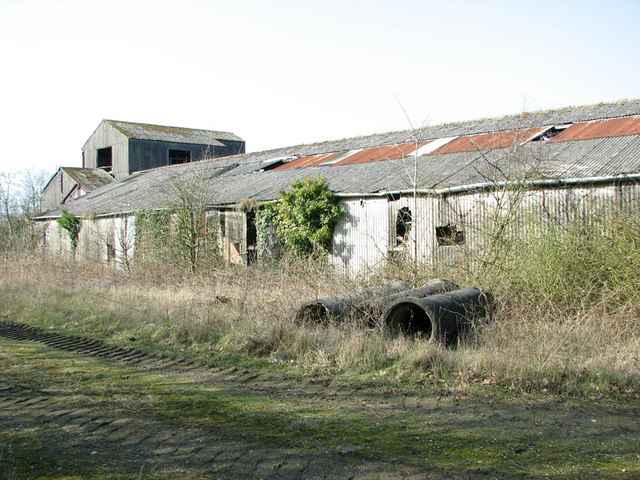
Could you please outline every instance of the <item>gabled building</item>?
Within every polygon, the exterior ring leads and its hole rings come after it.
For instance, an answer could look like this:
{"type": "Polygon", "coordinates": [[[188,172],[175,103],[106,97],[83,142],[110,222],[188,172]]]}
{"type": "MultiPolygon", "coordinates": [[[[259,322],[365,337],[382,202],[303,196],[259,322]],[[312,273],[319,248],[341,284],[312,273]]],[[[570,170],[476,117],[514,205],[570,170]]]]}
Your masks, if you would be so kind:
{"type": "Polygon", "coordinates": [[[133,173],[163,166],[195,162],[204,159],[245,153],[245,141],[233,133],[226,132],[156,125],[110,120],[103,120],[84,145],[82,149],[83,168],[99,168],[111,173],[115,179],[119,180],[133,173]]]}
{"type": "Polygon", "coordinates": [[[83,146],[82,151],[83,168],[63,167],[50,179],[42,194],[41,202],[43,213],[92,191],[98,187],[126,177],[133,173],[158,167],[196,162],[206,158],[213,158],[245,153],[245,141],[233,133],[109,120],[103,120],[83,146]]]}
{"type": "MultiPolygon", "coordinates": [[[[364,275],[404,255],[426,265],[455,264],[471,257],[482,247],[483,233],[508,208],[510,215],[560,222],[597,215],[603,207],[613,204],[623,206],[640,204],[640,100],[630,100],[432,126],[410,131],[401,131],[237,155],[142,171],[86,195],[66,206],[70,213],[80,216],[92,212],[83,222],[79,246],[75,254],[90,258],[126,263],[135,257],[135,212],[167,209],[166,185],[176,180],[205,182],[209,214],[218,226],[218,236],[224,259],[249,263],[257,249],[253,212],[243,212],[233,207],[249,198],[257,202],[278,200],[281,190],[289,188],[294,181],[307,177],[324,177],[348,213],[336,227],[329,261],[346,275],[364,275]]],[[[69,241],[54,221],[63,211],[59,207],[38,218],[46,226],[46,242],[53,251],[70,251],[69,241]]]]}
{"type": "Polygon", "coordinates": [[[92,168],[60,167],[49,181],[43,190],[41,197],[41,205],[42,211],[46,211],[68,202],[79,197],[92,192],[98,188],[114,182],[114,178],[108,173],[102,169],[92,168]]]}

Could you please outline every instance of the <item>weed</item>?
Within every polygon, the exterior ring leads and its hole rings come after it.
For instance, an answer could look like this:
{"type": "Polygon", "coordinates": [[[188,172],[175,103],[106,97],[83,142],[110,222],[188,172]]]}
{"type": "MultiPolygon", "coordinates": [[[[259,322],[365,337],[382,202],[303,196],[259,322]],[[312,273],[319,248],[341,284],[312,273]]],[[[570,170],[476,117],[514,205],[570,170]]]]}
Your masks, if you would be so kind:
{"type": "MultiPolygon", "coordinates": [[[[597,398],[640,395],[640,298],[636,292],[640,279],[638,244],[640,229],[635,213],[611,211],[609,215],[593,222],[588,230],[580,222],[546,225],[545,235],[524,236],[493,243],[498,257],[476,269],[458,270],[454,279],[461,284],[477,284],[491,291],[496,301],[491,321],[478,322],[453,350],[430,344],[422,338],[392,338],[359,317],[348,318],[341,323],[325,325],[295,325],[293,319],[296,308],[305,300],[358,289],[371,285],[336,276],[325,262],[305,261],[286,255],[278,262],[244,266],[220,266],[193,273],[187,270],[171,271],[159,265],[134,265],[126,271],[35,255],[6,260],[0,287],[0,316],[48,328],[97,337],[112,343],[196,358],[211,364],[274,361],[317,370],[334,369],[366,375],[382,375],[410,382],[425,382],[450,390],[494,389],[498,391],[576,395],[597,398]]],[[[411,281],[426,282],[435,272],[424,269],[411,273],[411,281]]],[[[378,282],[388,279],[389,271],[369,281],[378,282]]],[[[541,231],[535,224],[530,230],[541,231]]]]}

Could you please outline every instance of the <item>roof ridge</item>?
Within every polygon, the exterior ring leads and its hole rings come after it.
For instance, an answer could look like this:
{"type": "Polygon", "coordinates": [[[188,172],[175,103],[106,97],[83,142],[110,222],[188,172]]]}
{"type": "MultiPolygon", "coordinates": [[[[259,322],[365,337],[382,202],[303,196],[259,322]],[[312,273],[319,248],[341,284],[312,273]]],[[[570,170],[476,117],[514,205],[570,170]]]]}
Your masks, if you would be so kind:
{"type": "MultiPolygon", "coordinates": [[[[299,149],[303,147],[311,147],[351,141],[351,142],[382,137],[409,135],[414,134],[415,138],[407,138],[401,142],[381,143],[377,145],[371,144],[368,148],[440,138],[444,135],[436,135],[432,137],[420,136],[420,132],[424,133],[456,127],[462,128],[476,124],[480,125],[489,122],[504,122],[528,117],[532,119],[545,115],[550,116],[554,114],[565,114],[572,111],[578,112],[590,109],[613,107],[619,108],[625,104],[639,104],[638,112],[624,114],[616,113],[609,115],[595,115],[589,118],[569,122],[563,121],[563,123],[577,123],[612,118],[621,118],[640,114],[640,98],[636,99],[621,99],[616,101],[560,107],[553,109],[541,109],[534,111],[527,111],[515,114],[509,114],[497,117],[483,117],[475,119],[447,122],[413,129],[395,130],[322,141],[298,144],[258,151],[252,151],[232,156],[237,158],[243,156],[261,154],[268,154],[272,152],[280,152],[287,149],[299,149]]],[[[516,127],[506,125],[502,128],[490,129],[480,129],[456,135],[457,136],[494,133],[532,127],[522,124],[516,127]]],[[[558,122],[551,122],[547,124],[554,124],[558,122]]]]}
{"type": "Polygon", "coordinates": [[[228,134],[237,135],[234,133],[229,131],[217,130],[205,129],[201,128],[185,127],[166,125],[156,124],[152,123],[136,122],[119,120],[109,119],[103,119],[103,122],[122,124],[136,126],[144,128],[145,127],[150,127],[153,129],[169,129],[174,130],[207,132],[228,134]]]}

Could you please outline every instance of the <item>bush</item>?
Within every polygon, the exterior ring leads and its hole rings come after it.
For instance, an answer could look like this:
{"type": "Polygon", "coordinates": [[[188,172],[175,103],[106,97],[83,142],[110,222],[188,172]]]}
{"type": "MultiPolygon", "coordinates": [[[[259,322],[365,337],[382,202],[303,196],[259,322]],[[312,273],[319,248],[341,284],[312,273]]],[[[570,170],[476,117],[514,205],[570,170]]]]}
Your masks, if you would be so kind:
{"type": "Polygon", "coordinates": [[[339,199],[331,192],[324,178],[306,178],[293,183],[290,189],[281,192],[282,200],[277,207],[277,229],[280,236],[296,256],[305,257],[316,253],[323,254],[331,251],[334,229],[339,219],[345,215],[345,209],[339,205],[339,199]]]}

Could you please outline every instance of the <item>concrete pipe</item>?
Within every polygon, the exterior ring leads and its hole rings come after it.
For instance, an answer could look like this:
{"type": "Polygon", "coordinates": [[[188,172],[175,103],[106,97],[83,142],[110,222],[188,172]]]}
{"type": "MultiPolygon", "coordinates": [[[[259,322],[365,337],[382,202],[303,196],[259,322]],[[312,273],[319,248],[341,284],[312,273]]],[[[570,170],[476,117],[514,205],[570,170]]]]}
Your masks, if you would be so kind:
{"type": "Polygon", "coordinates": [[[490,299],[487,293],[473,287],[469,287],[442,294],[438,294],[422,298],[412,297],[399,298],[387,305],[382,316],[382,321],[393,333],[413,335],[423,335],[431,341],[449,344],[455,343],[461,333],[470,326],[473,320],[486,316],[490,305],[490,299]]]}
{"type": "Polygon", "coordinates": [[[458,285],[452,281],[445,279],[433,279],[423,286],[391,294],[386,296],[373,299],[371,303],[371,310],[377,310],[377,317],[390,304],[396,300],[401,298],[408,297],[424,298],[432,295],[446,293],[460,289],[458,285]]]}
{"type": "Polygon", "coordinates": [[[359,308],[373,299],[409,289],[409,285],[402,281],[398,280],[393,280],[388,283],[380,287],[373,287],[334,296],[321,298],[304,303],[297,311],[295,317],[295,322],[303,322],[307,321],[316,323],[320,323],[338,319],[359,308]]]}
{"type": "Polygon", "coordinates": [[[459,288],[454,282],[444,279],[434,279],[423,286],[412,289],[405,283],[398,280],[393,281],[381,287],[372,288],[331,297],[327,297],[307,302],[301,306],[296,315],[296,321],[324,322],[333,319],[338,319],[349,314],[356,314],[368,319],[377,319],[387,305],[397,299],[411,296],[420,298],[435,294],[448,292],[459,288]]]}

